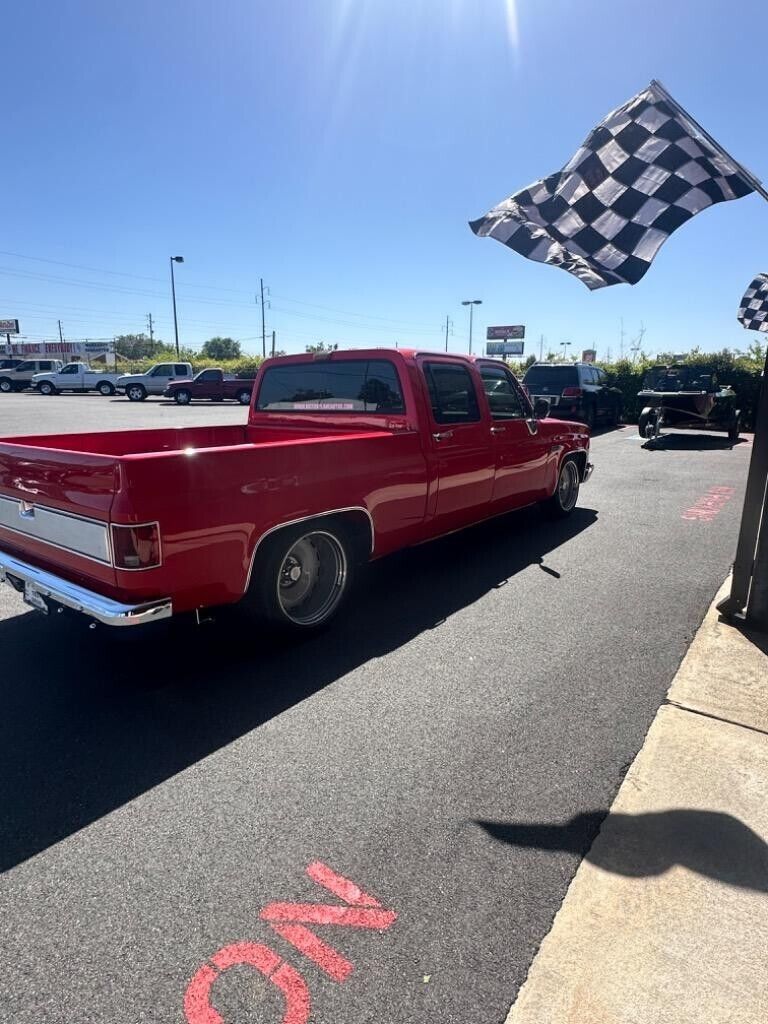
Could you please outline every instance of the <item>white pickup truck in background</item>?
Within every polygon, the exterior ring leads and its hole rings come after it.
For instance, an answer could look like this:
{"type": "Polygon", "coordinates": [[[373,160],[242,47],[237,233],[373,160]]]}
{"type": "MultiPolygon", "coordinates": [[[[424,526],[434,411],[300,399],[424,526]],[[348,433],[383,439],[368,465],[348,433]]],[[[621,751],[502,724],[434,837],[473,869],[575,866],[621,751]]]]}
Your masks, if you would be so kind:
{"type": "Polygon", "coordinates": [[[119,375],[95,371],[86,363],[78,362],[73,362],[66,365],[57,372],[38,373],[33,376],[31,386],[43,395],[53,395],[65,391],[81,392],[96,391],[105,396],[112,395],[116,392],[116,385],[119,375]]]}
{"type": "Polygon", "coordinates": [[[123,375],[118,378],[116,385],[118,390],[124,392],[129,400],[136,402],[142,401],[149,395],[162,396],[170,383],[181,380],[190,380],[193,376],[193,369],[191,364],[187,362],[179,363],[170,363],[158,364],[150,368],[146,373],[123,375]]]}

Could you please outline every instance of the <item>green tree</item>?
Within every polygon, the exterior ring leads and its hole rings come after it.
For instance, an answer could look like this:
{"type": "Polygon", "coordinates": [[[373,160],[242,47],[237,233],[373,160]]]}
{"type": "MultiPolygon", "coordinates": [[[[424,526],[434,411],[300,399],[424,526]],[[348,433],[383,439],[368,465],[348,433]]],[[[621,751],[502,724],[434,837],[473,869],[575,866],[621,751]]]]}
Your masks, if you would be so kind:
{"type": "Polygon", "coordinates": [[[242,354],[240,343],[233,339],[228,337],[222,337],[216,336],[206,341],[203,345],[200,353],[202,357],[219,361],[237,359],[241,358],[242,354]]]}
{"type": "Polygon", "coordinates": [[[322,341],[316,343],[307,345],[305,349],[307,353],[312,354],[326,352],[332,352],[338,350],[338,343],[326,343],[322,341]]]}
{"type": "Polygon", "coordinates": [[[114,340],[116,353],[128,360],[134,360],[153,357],[164,348],[164,344],[158,340],[152,340],[142,333],[116,336],[114,340]]]}

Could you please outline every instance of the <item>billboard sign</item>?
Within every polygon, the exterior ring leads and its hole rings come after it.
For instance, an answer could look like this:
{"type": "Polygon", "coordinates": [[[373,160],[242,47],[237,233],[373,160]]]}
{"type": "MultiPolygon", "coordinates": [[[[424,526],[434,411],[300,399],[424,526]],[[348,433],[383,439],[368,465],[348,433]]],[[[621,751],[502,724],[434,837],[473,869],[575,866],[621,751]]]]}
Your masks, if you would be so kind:
{"type": "Polygon", "coordinates": [[[589,363],[594,363],[596,359],[596,350],[592,349],[588,349],[582,351],[582,362],[589,363]]]}
{"type": "Polygon", "coordinates": [[[19,321],[16,319],[0,319],[0,333],[7,334],[19,334],[19,321]]]}
{"type": "Polygon", "coordinates": [[[496,340],[523,339],[525,336],[525,325],[509,325],[505,326],[501,325],[499,326],[491,326],[487,327],[487,340],[496,340]]]}
{"type": "Polygon", "coordinates": [[[488,342],[486,345],[486,355],[491,356],[503,356],[512,355],[519,356],[523,355],[524,345],[524,341],[503,341],[501,342],[488,342]]]}

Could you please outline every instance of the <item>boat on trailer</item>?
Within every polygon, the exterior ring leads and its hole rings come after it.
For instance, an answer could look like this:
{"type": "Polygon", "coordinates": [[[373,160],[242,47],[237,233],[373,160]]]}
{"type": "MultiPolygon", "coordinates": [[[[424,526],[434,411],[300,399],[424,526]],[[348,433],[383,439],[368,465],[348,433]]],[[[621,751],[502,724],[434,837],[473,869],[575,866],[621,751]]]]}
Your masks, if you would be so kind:
{"type": "Polygon", "coordinates": [[[729,386],[719,386],[716,373],[712,367],[676,363],[678,364],[651,367],[645,376],[643,388],[637,395],[643,407],[638,422],[640,436],[648,440],[656,440],[662,436],[662,428],[693,429],[711,430],[725,432],[732,444],[738,440],[741,427],[741,413],[737,406],[737,395],[729,386]]]}

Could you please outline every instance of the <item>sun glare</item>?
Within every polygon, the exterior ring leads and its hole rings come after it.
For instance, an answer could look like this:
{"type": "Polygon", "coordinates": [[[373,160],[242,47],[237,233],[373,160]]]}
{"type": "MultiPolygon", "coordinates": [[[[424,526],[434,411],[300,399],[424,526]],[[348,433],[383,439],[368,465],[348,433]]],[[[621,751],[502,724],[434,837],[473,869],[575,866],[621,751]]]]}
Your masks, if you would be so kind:
{"type": "Polygon", "coordinates": [[[512,48],[517,55],[519,48],[519,29],[517,7],[517,0],[505,0],[506,4],[507,18],[507,27],[508,37],[512,48]]]}

